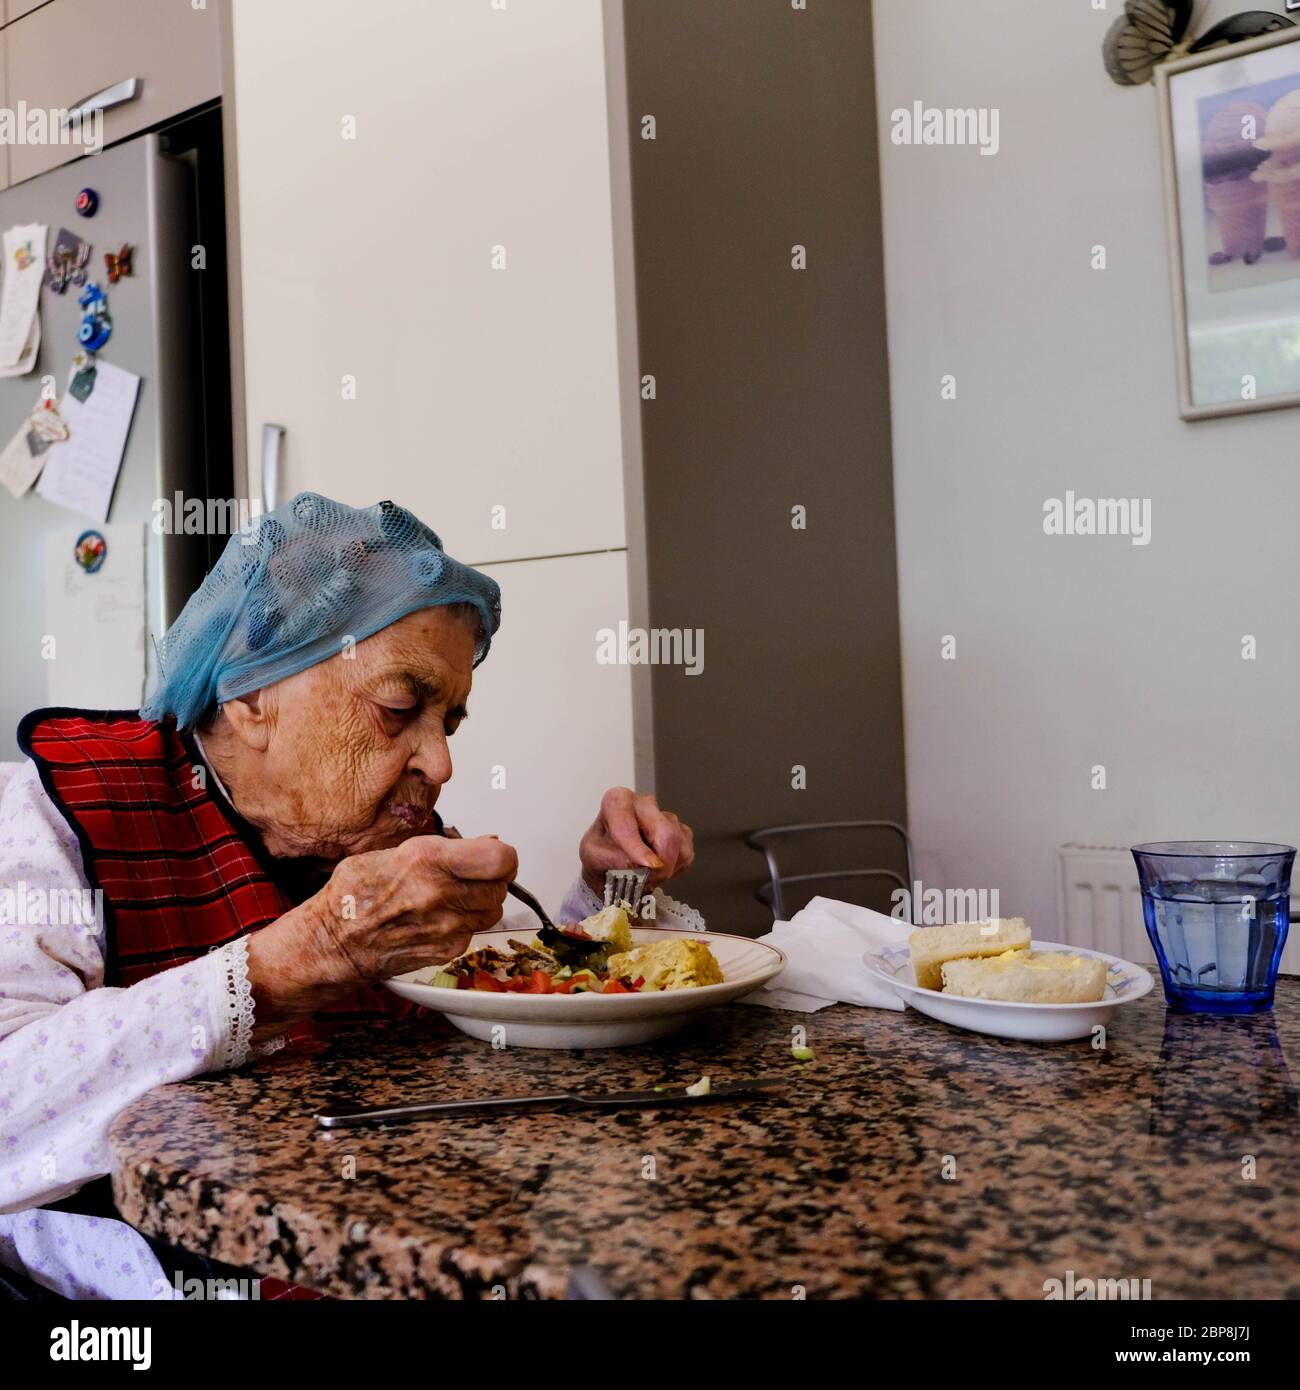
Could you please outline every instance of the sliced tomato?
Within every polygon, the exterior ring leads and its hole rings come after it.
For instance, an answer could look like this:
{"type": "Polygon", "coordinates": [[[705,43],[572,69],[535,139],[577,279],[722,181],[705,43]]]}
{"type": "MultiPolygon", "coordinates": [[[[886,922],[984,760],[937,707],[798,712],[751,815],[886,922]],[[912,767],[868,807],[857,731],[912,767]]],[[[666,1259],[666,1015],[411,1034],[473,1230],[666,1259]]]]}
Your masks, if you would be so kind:
{"type": "Polygon", "coordinates": [[[473,989],[473,982],[469,974],[460,974],[457,977],[456,989],[461,990],[473,989]]]}
{"type": "Polygon", "coordinates": [[[604,985],[602,993],[607,994],[630,993],[634,992],[619,980],[615,979],[609,979],[604,985]]]}
{"type": "Polygon", "coordinates": [[[536,994],[547,994],[552,992],[550,976],[543,970],[535,968],[525,986],[525,992],[536,994]]]}
{"type": "Polygon", "coordinates": [[[507,991],[519,993],[529,992],[530,988],[530,981],[526,978],[521,976],[517,976],[507,980],[506,987],[507,991]]]}
{"type": "Polygon", "coordinates": [[[633,991],[640,991],[643,987],[645,983],[644,977],[637,977],[631,987],[633,991]]]}
{"type": "Polygon", "coordinates": [[[572,993],[572,980],[563,980],[553,981],[551,987],[551,992],[557,994],[563,994],[567,995],[572,993]]]}
{"type": "Polygon", "coordinates": [[[489,973],[480,969],[474,971],[473,989],[488,992],[507,992],[507,986],[489,973]]]}

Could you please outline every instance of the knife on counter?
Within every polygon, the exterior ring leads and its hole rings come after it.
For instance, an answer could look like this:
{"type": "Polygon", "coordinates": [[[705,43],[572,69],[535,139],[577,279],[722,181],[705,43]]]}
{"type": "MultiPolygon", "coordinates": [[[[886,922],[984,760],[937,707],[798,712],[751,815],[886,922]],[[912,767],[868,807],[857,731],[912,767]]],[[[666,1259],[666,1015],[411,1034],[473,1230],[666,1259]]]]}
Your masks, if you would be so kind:
{"type": "Polygon", "coordinates": [[[440,1115],[501,1108],[512,1109],[546,1105],[564,1107],[603,1108],[703,1104],[739,1096],[759,1094],[783,1084],[787,1078],[770,1077],[750,1080],[718,1083],[702,1094],[689,1094],[686,1086],[664,1086],[650,1090],[617,1092],[568,1092],[371,1106],[341,1105],[316,1113],[316,1122],[323,1129],[375,1123],[397,1122],[440,1115]]]}

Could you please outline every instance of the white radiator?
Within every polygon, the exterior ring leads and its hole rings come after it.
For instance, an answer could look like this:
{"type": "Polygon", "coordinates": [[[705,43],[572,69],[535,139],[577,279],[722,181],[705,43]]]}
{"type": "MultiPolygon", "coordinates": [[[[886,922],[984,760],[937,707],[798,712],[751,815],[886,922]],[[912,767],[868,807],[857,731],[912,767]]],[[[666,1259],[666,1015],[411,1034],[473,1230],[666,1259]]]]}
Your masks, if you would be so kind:
{"type": "MultiPolygon", "coordinates": [[[[1069,944],[1104,951],[1141,964],[1153,964],[1156,956],[1145,929],[1136,866],[1130,852],[1124,848],[1069,843],[1058,849],[1058,917],[1062,940],[1069,944]]],[[[1293,925],[1281,960],[1281,971],[1300,975],[1300,922],[1293,925]]],[[[1296,904],[1293,892],[1293,912],[1296,904]]]]}

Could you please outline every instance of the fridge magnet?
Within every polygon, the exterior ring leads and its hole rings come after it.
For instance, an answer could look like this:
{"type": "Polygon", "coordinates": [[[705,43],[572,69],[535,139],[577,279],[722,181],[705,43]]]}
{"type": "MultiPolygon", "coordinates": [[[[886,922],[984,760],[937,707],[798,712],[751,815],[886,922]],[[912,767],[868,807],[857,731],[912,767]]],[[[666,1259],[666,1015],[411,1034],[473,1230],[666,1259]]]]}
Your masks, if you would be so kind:
{"type": "Polygon", "coordinates": [[[1300,325],[1300,28],[1294,27],[1160,66],[1156,72],[1162,129],[1167,219],[1181,415],[1189,419],[1300,405],[1300,356],[1295,351],[1300,325]]]}
{"type": "Polygon", "coordinates": [[[69,384],[69,394],[76,400],[84,404],[93,390],[97,372],[93,357],[84,352],[78,352],[73,361],[74,372],[69,384]]]}
{"type": "Polygon", "coordinates": [[[84,313],[78,329],[78,340],[84,350],[94,352],[100,350],[108,341],[112,331],[112,323],[108,312],[107,299],[101,287],[92,281],[82,292],[77,301],[84,313]]]}
{"type": "Polygon", "coordinates": [[[31,241],[19,244],[14,251],[15,264],[19,271],[24,271],[34,263],[31,241]]]}
{"type": "Polygon", "coordinates": [[[29,417],[30,428],[27,435],[28,447],[33,457],[40,457],[52,444],[69,438],[69,430],[54,401],[43,399],[29,417]]]}
{"type": "Polygon", "coordinates": [[[46,284],[53,292],[61,295],[65,293],[69,285],[81,286],[85,284],[87,277],[85,269],[91,255],[91,244],[83,240],[65,228],[61,228],[53,250],[47,260],[46,284]]]}
{"type": "Polygon", "coordinates": [[[83,217],[92,217],[98,209],[99,197],[96,191],[91,188],[87,187],[79,191],[75,204],[76,212],[83,217]]]}
{"type": "Polygon", "coordinates": [[[95,530],[87,530],[81,534],[76,543],[74,551],[77,564],[88,574],[93,574],[101,568],[107,553],[107,543],[103,534],[95,530]]]}
{"type": "Polygon", "coordinates": [[[28,418],[32,429],[51,443],[62,441],[69,437],[69,430],[59,411],[57,404],[54,400],[43,398],[28,418]]]}
{"type": "Polygon", "coordinates": [[[123,244],[121,248],[117,253],[109,252],[105,254],[105,262],[110,285],[117,284],[122,277],[132,275],[131,263],[132,247],[128,244],[123,244]]]}

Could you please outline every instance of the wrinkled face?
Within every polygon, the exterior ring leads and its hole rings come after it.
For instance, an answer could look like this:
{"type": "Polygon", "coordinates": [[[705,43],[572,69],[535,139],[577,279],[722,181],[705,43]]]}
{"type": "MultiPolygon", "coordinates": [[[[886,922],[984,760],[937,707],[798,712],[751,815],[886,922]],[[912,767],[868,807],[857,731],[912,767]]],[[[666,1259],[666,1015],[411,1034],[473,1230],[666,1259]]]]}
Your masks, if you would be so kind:
{"type": "Polygon", "coordinates": [[[466,618],[443,606],[414,612],[339,655],[288,678],[261,692],[270,732],[260,769],[266,782],[260,790],[273,839],[291,852],[332,861],[355,853],[391,847],[422,830],[452,769],[447,742],[466,715],[476,641],[466,618]]]}

